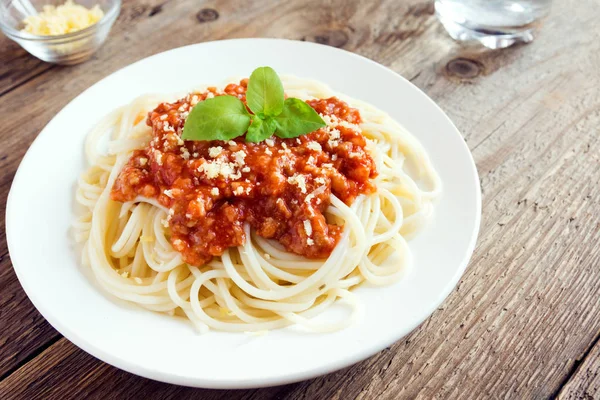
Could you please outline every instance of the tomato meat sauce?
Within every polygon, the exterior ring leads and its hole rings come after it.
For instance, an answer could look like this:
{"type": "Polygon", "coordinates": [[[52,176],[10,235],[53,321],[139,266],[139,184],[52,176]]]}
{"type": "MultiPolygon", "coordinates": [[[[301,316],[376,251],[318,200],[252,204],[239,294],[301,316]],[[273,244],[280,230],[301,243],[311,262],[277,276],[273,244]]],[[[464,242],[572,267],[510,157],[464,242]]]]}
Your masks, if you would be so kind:
{"type": "Polygon", "coordinates": [[[306,101],[327,122],[327,126],[311,133],[292,139],[271,138],[259,143],[245,142],[243,136],[229,141],[185,141],[180,138],[187,115],[196,103],[223,94],[236,96],[245,102],[247,78],[237,84],[230,84],[222,91],[210,87],[204,93],[195,93],[173,103],[163,103],[149,113],[146,122],[152,128],[153,138],[146,148],[135,151],[116,179],[111,191],[111,199],[121,202],[133,201],[140,197],[153,198],[170,211],[163,224],[170,229],[170,242],[189,265],[201,266],[230,247],[243,245],[247,239],[244,230],[245,222],[260,236],[279,241],[288,251],[313,259],[326,258],[338,242],[343,227],[328,223],[324,215],[332,193],[349,206],[359,194],[370,193],[375,189],[371,179],[377,176],[375,164],[366,148],[367,142],[357,125],[361,122],[360,112],[335,97],[306,101]]]}

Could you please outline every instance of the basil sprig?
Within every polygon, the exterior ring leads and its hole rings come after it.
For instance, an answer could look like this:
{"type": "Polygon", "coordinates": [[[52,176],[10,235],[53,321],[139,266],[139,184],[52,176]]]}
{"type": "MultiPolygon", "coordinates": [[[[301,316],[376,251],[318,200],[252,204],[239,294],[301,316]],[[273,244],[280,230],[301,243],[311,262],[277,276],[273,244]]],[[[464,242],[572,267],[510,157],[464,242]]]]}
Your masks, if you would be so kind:
{"type": "Polygon", "coordinates": [[[253,71],[249,79],[246,95],[247,104],[251,111],[262,119],[266,116],[270,116],[274,117],[282,112],[284,105],[284,91],[283,86],[276,72],[271,67],[260,67],[253,71]]]}
{"type": "Polygon", "coordinates": [[[182,138],[189,140],[229,140],[234,138],[246,131],[251,120],[251,116],[244,105],[237,97],[231,96],[218,96],[198,103],[189,114],[184,126],[182,138]]]}
{"type": "Polygon", "coordinates": [[[315,110],[302,100],[295,98],[284,99],[284,90],[280,79],[274,70],[269,67],[260,67],[253,71],[249,80],[246,94],[247,106],[253,114],[249,113],[242,101],[234,96],[219,96],[199,102],[191,111],[185,123],[182,136],[183,140],[229,140],[242,135],[246,132],[246,141],[253,142],[261,142],[274,134],[282,138],[294,138],[314,131],[326,125],[322,119],[315,110]]]}

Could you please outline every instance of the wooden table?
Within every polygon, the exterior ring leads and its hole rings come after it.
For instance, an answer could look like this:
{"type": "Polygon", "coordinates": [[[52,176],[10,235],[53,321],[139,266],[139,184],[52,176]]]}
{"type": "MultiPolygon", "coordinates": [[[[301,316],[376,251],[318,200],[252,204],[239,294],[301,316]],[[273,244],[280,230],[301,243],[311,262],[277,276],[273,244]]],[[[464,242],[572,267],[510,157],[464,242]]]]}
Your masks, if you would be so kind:
{"type": "MultiPolygon", "coordinates": [[[[597,21],[598,0],[558,0],[534,43],[495,52],[463,47],[451,40],[437,21],[430,1],[289,1],[273,2],[125,0],[118,20],[106,45],[88,62],[71,68],[41,63],[4,37],[0,39],[0,204],[4,210],[8,191],[18,164],[35,136],[62,107],[93,83],[124,66],[155,53],[191,43],[236,37],[277,37],[320,42],[362,54],[399,72],[432,97],[458,125],[475,157],[483,192],[483,220],[478,244],[467,271],[449,298],[429,319],[407,337],[365,361],[341,371],[309,381],[279,387],[241,391],[197,390],[142,379],[103,363],[75,347],[50,326],[33,307],[16,279],[7,251],[4,228],[0,234],[0,399],[76,398],[334,399],[463,398],[544,398],[556,396],[573,399],[600,399],[600,74],[600,26],[597,21]]],[[[0,213],[0,224],[4,225],[4,212],[0,213]]]]}

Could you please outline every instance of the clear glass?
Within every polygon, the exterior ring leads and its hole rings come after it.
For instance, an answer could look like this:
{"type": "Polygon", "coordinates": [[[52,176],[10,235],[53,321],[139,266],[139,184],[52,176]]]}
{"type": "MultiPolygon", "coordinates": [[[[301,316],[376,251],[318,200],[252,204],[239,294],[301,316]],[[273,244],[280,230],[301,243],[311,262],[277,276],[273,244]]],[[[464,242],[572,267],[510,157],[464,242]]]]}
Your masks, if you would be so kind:
{"type": "Polygon", "coordinates": [[[487,47],[494,49],[507,47],[515,43],[532,41],[538,21],[549,13],[551,5],[551,0],[435,0],[435,6],[436,14],[450,36],[459,41],[470,41],[477,40],[487,47]]]}
{"type": "Polygon", "coordinates": [[[80,4],[88,8],[98,4],[104,13],[104,17],[96,24],[82,30],[64,35],[48,36],[42,36],[34,35],[20,31],[23,27],[22,21],[27,16],[42,10],[42,6],[50,4],[55,5],[64,4],[65,0],[0,0],[0,28],[7,37],[13,40],[35,57],[47,62],[69,65],[80,63],[90,58],[95,51],[103,44],[107,37],[113,24],[120,12],[121,0],[76,0],[75,3],[80,4]]]}

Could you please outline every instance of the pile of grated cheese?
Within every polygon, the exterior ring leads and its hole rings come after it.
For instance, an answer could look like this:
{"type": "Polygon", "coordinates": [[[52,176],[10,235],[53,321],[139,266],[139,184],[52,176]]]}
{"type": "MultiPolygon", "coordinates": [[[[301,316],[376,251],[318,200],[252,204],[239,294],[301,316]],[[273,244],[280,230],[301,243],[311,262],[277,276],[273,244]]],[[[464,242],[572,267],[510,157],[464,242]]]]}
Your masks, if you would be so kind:
{"type": "Polygon", "coordinates": [[[52,5],[45,5],[42,12],[29,16],[23,20],[25,28],[21,31],[37,35],[45,36],[60,35],[75,32],[96,24],[99,20],[103,18],[104,14],[99,5],[95,5],[93,8],[89,9],[81,5],[76,4],[71,0],[67,0],[64,4],[56,7],[52,5]]]}

